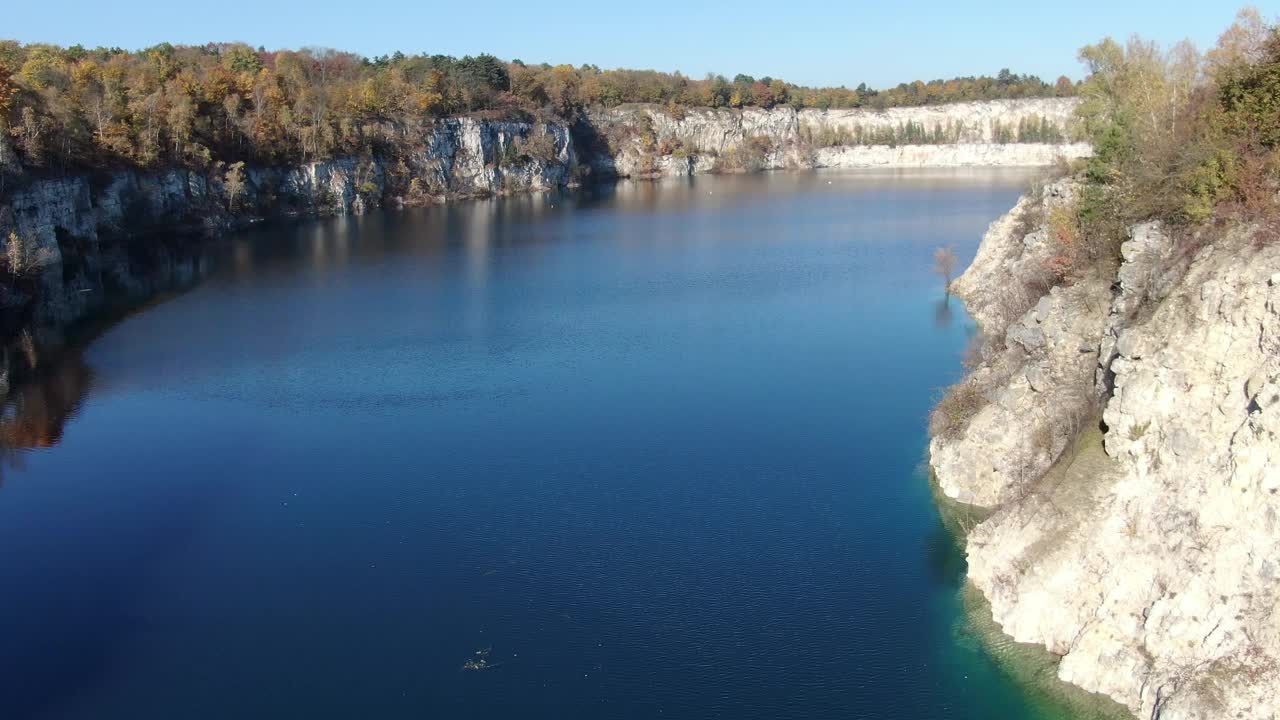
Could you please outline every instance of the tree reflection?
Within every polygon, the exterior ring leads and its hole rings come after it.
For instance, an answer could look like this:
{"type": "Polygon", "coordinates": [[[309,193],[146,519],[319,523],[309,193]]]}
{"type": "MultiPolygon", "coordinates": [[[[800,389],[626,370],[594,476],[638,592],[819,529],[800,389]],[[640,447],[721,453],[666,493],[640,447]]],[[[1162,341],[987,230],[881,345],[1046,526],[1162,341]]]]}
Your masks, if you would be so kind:
{"type": "Polygon", "coordinates": [[[934,309],[934,318],[935,326],[941,328],[945,328],[950,326],[954,318],[953,311],[950,305],[950,296],[948,295],[937,302],[934,309]]]}
{"type": "Polygon", "coordinates": [[[77,413],[89,391],[93,374],[78,350],[56,354],[46,365],[36,361],[35,355],[23,353],[22,364],[30,362],[31,366],[15,370],[11,363],[8,368],[11,375],[20,377],[0,403],[0,480],[3,480],[3,468],[21,468],[24,451],[55,446],[61,441],[66,423],[77,413]]]}

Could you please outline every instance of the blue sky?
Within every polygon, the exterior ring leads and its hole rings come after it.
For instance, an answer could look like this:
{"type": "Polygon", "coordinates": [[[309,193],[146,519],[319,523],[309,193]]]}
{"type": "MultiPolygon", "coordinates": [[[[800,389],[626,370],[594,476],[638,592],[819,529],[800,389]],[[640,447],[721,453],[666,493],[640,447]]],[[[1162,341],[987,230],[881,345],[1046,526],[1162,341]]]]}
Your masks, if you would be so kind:
{"type": "MultiPolygon", "coordinates": [[[[710,71],[780,77],[803,84],[883,87],[907,80],[994,73],[1003,67],[1052,79],[1061,74],[1078,77],[1077,48],[1109,34],[1120,39],[1136,32],[1169,45],[1187,36],[1204,49],[1235,16],[1237,4],[1213,0],[1083,0],[1073,3],[924,1],[872,2],[786,0],[703,3],[675,0],[511,2],[507,0],[403,0],[359,3],[324,0],[222,0],[192,3],[169,0],[45,0],[9,3],[0,24],[0,39],[141,48],[162,41],[186,44],[238,40],[271,48],[327,46],[374,56],[396,50],[462,55],[483,52],[526,61],[677,70],[699,77],[710,71]]],[[[1280,15],[1280,0],[1253,3],[1268,19],[1280,15]]]]}

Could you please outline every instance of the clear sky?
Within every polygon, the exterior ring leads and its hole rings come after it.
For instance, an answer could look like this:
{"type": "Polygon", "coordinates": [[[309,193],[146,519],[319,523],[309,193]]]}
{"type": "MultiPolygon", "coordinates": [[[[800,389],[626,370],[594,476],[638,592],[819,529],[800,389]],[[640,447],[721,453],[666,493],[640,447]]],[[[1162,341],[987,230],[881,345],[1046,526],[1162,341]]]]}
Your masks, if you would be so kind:
{"type": "MultiPolygon", "coordinates": [[[[876,2],[786,0],[703,3],[686,0],[561,0],[548,2],[496,0],[405,0],[360,2],[321,0],[225,0],[182,2],[168,0],[14,0],[0,17],[0,38],[135,49],[164,41],[185,44],[238,40],[270,48],[331,47],[373,56],[397,50],[461,55],[488,52],[504,59],[682,71],[697,78],[709,71],[779,77],[802,84],[882,87],[916,79],[995,73],[1002,67],[1052,80],[1062,74],[1079,78],[1078,48],[1108,35],[1121,39],[1134,32],[1168,44],[1189,36],[1201,49],[1212,44],[1240,7],[1229,0],[1079,0],[1069,3],[1040,3],[1027,1],[883,0],[876,2]]],[[[1280,15],[1280,0],[1253,2],[1269,19],[1280,15]]]]}

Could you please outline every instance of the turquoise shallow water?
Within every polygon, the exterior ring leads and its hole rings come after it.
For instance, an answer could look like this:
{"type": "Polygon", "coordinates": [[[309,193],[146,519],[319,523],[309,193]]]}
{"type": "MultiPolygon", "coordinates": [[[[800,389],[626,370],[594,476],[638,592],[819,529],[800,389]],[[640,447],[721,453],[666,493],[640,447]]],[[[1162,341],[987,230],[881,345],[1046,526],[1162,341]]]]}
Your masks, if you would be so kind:
{"type": "Polygon", "coordinates": [[[927,411],[939,388],[955,379],[970,324],[930,271],[934,248],[950,244],[967,264],[987,223],[1012,206],[1027,177],[1020,173],[962,172],[774,174],[626,185],[573,195],[531,196],[254,230],[209,253],[210,275],[191,291],[130,317],[62,361],[58,390],[7,412],[10,424],[58,402],[69,416],[48,448],[10,448],[0,503],[0,702],[6,718],[376,717],[381,718],[1065,718],[1060,703],[1014,679],[965,622],[962,561],[921,473],[927,411]]]}

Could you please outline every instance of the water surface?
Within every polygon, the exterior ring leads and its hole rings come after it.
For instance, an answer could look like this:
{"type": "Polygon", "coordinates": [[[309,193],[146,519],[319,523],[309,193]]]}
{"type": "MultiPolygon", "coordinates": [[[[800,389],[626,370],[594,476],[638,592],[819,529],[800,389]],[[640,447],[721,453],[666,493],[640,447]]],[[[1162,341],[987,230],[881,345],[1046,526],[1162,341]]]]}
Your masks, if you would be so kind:
{"type": "Polygon", "coordinates": [[[10,406],[6,418],[12,447],[0,497],[0,703],[6,718],[814,718],[1022,718],[1054,710],[1013,680],[966,629],[960,586],[963,567],[920,473],[926,414],[937,389],[955,379],[969,323],[931,272],[933,250],[950,244],[966,265],[986,225],[1014,203],[1025,173],[962,172],[777,174],[632,184],[576,195],[530,196],[259,229],[210,252],[208,277],[193,290],[127,318],[80,351],[65,353],[32,398],[10,406]],[[462,669],[481,656],[485,670],[462,669]]]}

